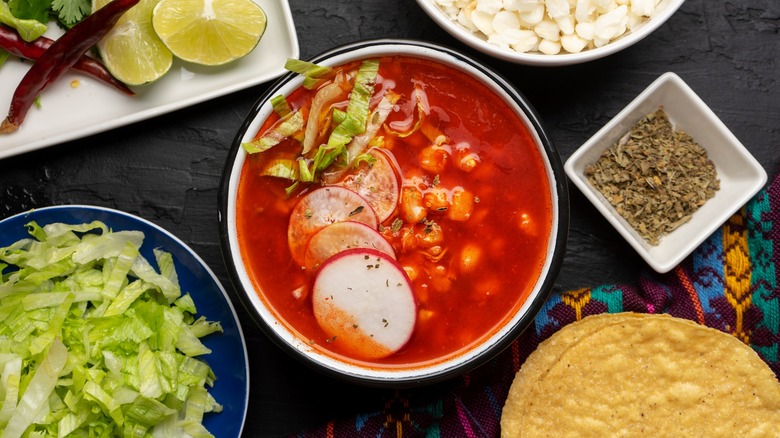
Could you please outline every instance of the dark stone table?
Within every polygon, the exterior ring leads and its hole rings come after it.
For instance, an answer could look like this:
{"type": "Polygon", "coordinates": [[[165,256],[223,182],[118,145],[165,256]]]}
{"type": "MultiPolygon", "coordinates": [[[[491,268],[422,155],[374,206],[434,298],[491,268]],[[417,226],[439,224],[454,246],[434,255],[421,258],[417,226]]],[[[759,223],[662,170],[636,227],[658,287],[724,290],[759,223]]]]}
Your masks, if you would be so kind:
{"type": "MultiPolygon", "coordinates": [[[[670,20],[648,38],[625,51],[585,65],[556,68],[525,67],[491,59],[464,46],[435,25],[412,0],[389,1],[367,0],[346,2],[290,0],[303,59],[344,43],[376,38],[410,38],[438,42],[463,51],[491,65],[510,80],[528,97],[543,119],[564,160],[656,78],[668,70],[677,73],[704,100],[762,164],[772,179],[780,164],[780,75],[780,3],[776,0],[688,0],[670,20]]],[[[217,193],[229,146],[246,113],[266,86],[261,85],[137,124],[0,161],[0,219],[34,207],[65,204],[91,204],[123,210],[150,220],[171,231],[198,252],[233,294],[221,257],[217,223],[217,193]]],[[[249,411],[245,429],[245,436],[275,436],[298,432],[331,418],[349,416],[380,404],[383,391],[350,386],[324,377],[293,361],[266,339],[241,306],[237,306],[250,351],[251,387],[249,411]]],[[[572,220],[567,255],[555,286],[557,292],[596,284],[632,281],[646,265],[577,190],[571,185],[572,220]]]]}

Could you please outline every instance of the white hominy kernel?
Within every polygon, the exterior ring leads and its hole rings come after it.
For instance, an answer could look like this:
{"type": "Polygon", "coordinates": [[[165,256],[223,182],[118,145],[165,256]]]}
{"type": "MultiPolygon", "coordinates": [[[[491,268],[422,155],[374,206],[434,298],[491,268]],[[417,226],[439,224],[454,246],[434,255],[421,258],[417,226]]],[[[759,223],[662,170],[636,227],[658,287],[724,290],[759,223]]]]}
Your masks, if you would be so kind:
{"type": "Polygon", "coordinates": [[[600,14],[604,14],[608,12],[617,8],[618,6],[615,0],[592,0],[592,2],[595,7],[595,11],[600,14]]]}
{"type": "Polygon", "coordinates": [[[632,14],[634,13],[629,12],[628,16],[627,27],[628,30],[632,30],[644,23],[645,23],[647,19],[648,18],[643,16],[632,14]]]}
{"type": "Polygon", "coordinates": [[[607,13],[600,15],[596,20],[594,24],[595,37],[594,39],[598,38],[607,42],[625,33],[628,21],[628,9],[624,4],[607,13]]]}
{"type": "Polygon", "coordinates": [[[477,29],[486,35],[490,35],[494,33],[493,25],[492,27],[493,15],[485,13],[478,10],[474,10],[471,14],[470,17],[477,29]]]}
{"type": "Polygon", "coordinates": [[[518,11],[519,6],[520,2],[519,0],[504,0],[503,3],[503,9],[507,11],[518,11]]]}
{"type": "Polygon", "coordinates": [[[496,46],[501,48],[508,49],[510,48],[510,44],[500,35],[502,34],[494,33],[489,36],[487,40],[490,43],[496,46]]]}
{"type": "Polygon", "coordinates": [[[547,11],[548,17],[555,19],[570,15],[569,14],[570,8],[568,0],[545,0],[545,4],[547,11]]]}
{"type": "Polygon", "coordinates": [[[495,31],[499,34],[504,34],[508,31],[513,29],[517,31],[520,27],[520,21],[518,15],[514,12],[506,11],[502,11],[496,14],[495,14],[492,25],[495,31]]]}
{"type": "Polygon", "coordinates": [[[487,14],[494,15],[500,11],[503,7],[503,0],[476,0],[477,4],[476,6],[476,10],[487,14]]]}
{"type": "Polygon", "coordinates": [[[562,48],[567,52],[572,53],[578,53],[582,51],[586,46],[587,48],[588,41],[582,38],[575,34],[569,35],[563,35],[560,40],[562,48]]]}
{"type": "Polygon", "coordinates": [[[456,6],[452,5],[443,6],[445,5],[440,5],[440,9],[444,11],[452,20],[456,17],[460,10],[461,9],[456,6]]]}
{"type": "Polygon", "coordinates": [[[595,48],[596,47],[601,47],[609,43],[609,40],[604,39],[597,36],[593,38],[592,42],[595,48]]]}
{"type": "Polygon", "coordinates": [[[530,32],[535,38],[536,34],[531,31],[522,30],[518,28],[508,29],[501,33],[502,38],[511,46],[521,44],[526,37],[526,32],[530,32]]]}
{"type": "Polygon", "coordinates": [[[577,4],[575,8],[575,19],[579,22],[589,22],[593,20],[593,15],[595,12],[595,7],[591,0],[577,0],[577,4]]]}
{"type": "Polygon", "coordinates": [[[539,44],[538,50],[543,53],[549,55],[554,55],[560,53],[561,47],[560,42],[556,41],[551,41],[543,38],[539,44]]]}
{"type": "Polygon", "coordinates": [[[475,33],[479,31],[473,23],[469,17],[469,14],[466,9],[462,9],[459,13],[456,20],[459,24],[471,32],[475,33]]]}
{"type": "Polygon", "coordinates": [[[552,41],[558,41],[560,37],[560,30],[558,26],[554,21],[548,20],[543,20],[533,28],[534,31],[540,38],[552,41]]]}
{"type": "Polygon", "coordinates": [[[519,15],[521,22],[524,25],[530,28],[542,21],[545,13],[545,9],[543,4],[539,4],[534,10],[525,12],[520,12],[519,15]]]}
{"type": "Polygon", "coordinates": [[[526,52],[538,50],[539,39],[535,32],[531,30],[521,30],[520,40],[516,43],[511,45],[513,49],[519,52],[526,52]]]}
{"type": "Polygon", "coordinates": [[[543,0],[504,0],[504,9],[510,11],[525,12],[529,12],[535,10],[538,6],[542,5],[543,0]]]}
{"type": "Polygon", "coordinates": [[[556,19],[555,21],[558,25],[561,33],[565,35],[572,35],[575,31],[575,18],[571,15],[567,15],[556,19]]]}
{"type": "Polygon", "coordinates": [[[592,40],[594,36],[594,27],[593,23],[587,22],[581,22],[583,23],[578,23],[575,27],[576,34],[585,40],[592,40]]]}
{"type": "Polygon", "coordinates": [[[654,12],[655,6],[655,0],[633,0],[630,5],[632,13],[636,15],[648,17],[652,16],[654,12]]]}

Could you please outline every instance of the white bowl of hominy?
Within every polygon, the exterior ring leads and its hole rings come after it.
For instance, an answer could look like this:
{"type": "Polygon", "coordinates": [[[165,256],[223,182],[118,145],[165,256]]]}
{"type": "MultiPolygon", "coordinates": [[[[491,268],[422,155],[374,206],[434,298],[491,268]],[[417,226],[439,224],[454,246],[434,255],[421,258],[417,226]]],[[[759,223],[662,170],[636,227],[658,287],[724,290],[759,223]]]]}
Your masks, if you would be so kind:
{"type": "Polygon", "coordinates": [[[648,36],[668,20],[682,4],[684,0],[417,0],[418,4],[433,20],[454,37],[475,49],[499,59],[519,64],[539,66],[559,66],[577,64],[599,59],[627,48],[648,36]]]}

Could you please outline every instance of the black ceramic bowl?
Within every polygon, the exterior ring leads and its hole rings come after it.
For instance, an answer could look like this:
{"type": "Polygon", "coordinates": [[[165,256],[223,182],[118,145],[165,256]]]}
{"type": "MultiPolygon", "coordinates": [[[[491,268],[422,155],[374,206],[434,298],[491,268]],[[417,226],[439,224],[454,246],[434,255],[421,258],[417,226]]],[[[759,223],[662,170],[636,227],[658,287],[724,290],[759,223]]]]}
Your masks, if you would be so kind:
{"type": "MultiPolygon", "coordinates": [[[[237,193],[242,171],[248,156],[240,144],[252,140],[273,110],[270,101],[274,95],[288,95],[302,85],[303,78],[296,74],[287,74],[270,87],[258,101],[245,120],[233,143],[224,172],[220,194],[220,230],[223,255],[232,280],[245,306],[260,328],[283,350],[315,369],[351,382],[383,387],[397,387],[436,382],[457,376],[488,361],[508,346],[529,326],[550,293],[563,258],[569,223],[569,206],[566,180],[558,153],[542,127],[539,117],[523,95],[506,80],[482,64],[453,50],[433,44],[414,41],[377,40],[351,44],[317,56],[312,61],[320,65],[337,66],[363,59],[395,55],[422,58],[466,73],[486,86],[503,100],[529,131],[542,162],[549,183],[537,189],[549,191],[551,225],[546,247],[540,250],[542,260],[538,277],[527,281],[531,286],[526,299],[500,326],[456,354],[407,366],[397,362],[390,366],[346,360],[314,346],[287,322],[278,320],[278,313],[267,304],[251,275],[242,252],[242,241],[237,230],[237,193]]],[[[275,259],[264,262],[282,265],[292,261],[275,259]]]]}

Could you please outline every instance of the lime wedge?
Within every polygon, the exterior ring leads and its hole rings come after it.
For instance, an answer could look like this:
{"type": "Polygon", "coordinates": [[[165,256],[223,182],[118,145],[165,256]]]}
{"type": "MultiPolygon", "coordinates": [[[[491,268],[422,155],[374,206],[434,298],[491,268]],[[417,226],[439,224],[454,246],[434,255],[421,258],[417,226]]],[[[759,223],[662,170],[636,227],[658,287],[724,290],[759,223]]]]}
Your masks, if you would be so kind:
{"type": "Polygon", "coordinates": [[[205,65],[221,65],[242,57],[251,52],[265,32],[267,19],[264,10],[252,0],[160,0],[153,12],[152,23],[154,30],[168,48],[179,58],[185,61],[205,65]]]}
{"type": "MultiPolygon", "coordinates": [[[[159,0],[141,0],[138,4],[129,10],[120,18],[115,26],[97,45],[98,50],[106,67],[117,79],[129,85],[140,85],[155,81],[161,77],[171,68],[173,57],[171,52],[163,43],[154,31],[151,21],[152,11],[157,4],[159,0]]],[[[93,0],[93,12],[108,3],[112,0],[93,0]]]]}

